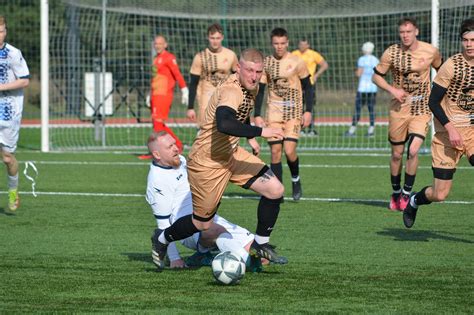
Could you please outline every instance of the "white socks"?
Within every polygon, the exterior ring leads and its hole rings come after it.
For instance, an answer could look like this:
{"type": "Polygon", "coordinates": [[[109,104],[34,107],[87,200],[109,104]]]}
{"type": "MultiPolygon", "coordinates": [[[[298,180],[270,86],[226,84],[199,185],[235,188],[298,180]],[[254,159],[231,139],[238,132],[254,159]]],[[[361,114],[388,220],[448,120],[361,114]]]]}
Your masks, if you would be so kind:
{"type": "Polygon", "coordinates": [[[227,232],[223,232],[225,233],[220,234],[216,240],[216,244],[219,249],[221,252],[230,251],[239,255],[243,260],[243,261],[247,261],[247,259],[249,255],[247,251],[234,239],[233,238],[231,234],[227,232]]]}
{"type": "Polygon", "coordinates": [[[12,176],[8,175],[8,186],[9,190],[13,189],[17,189],[19,180],[17,179],[19,178],[18,173],[16,175],[12,176]]]}

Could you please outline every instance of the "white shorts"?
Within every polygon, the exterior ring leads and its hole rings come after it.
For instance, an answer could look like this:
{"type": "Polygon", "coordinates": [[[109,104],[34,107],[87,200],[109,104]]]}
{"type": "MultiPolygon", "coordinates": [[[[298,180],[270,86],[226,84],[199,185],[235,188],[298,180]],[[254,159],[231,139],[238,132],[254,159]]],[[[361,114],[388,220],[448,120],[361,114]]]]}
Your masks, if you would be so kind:
{"type": "MultiPolygon", "coordinates": [[[[254,240],[254,235],[244,228],[232,223],[216,214],[214,217],[214,222],[224,227],[241,246],[244,247],[250,242],[254,240]]],[[[198,245],[201,234],[200,232],[180,241],[186,247],[194,250],[198,250],[198,245]]]]}
{"type": "Polygon", "coordinates": [[[19,136],[20,125],[21,119],[17,120],[15,119],[10,121],[0,121],[0,145],[2,150],[13,154],[16,150],[19,136]]]}

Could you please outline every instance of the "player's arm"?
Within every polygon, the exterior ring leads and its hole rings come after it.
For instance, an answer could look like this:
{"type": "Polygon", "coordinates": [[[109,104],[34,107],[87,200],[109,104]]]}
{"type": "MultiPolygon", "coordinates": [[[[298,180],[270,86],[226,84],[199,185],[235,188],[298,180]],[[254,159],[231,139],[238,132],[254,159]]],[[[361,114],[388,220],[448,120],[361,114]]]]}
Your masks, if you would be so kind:
{"type": "Polygon", "coordinates": [[[443,63],[443,59],[441,54],[440,53],[438,49],[436,49],[435,55],[431,64],[433,68],[437,71],[439,70],[443,63]]]}
{"type": "Polygon", "coordinates": [[[318,69],[314,76],[314,79],[315,83],[316,83],[318,79],[329,67],[329,65],[327,61],[323,59],[319,64],[318,62],[318,69]]]}
{"type": "Polygon", "coordinates": [[[175,57],[172,58],[169,63],[168,61],[168,66],[172,74],[174,79],[177,81],[180,88],[181,89],[182,97],[181,103],[187,105],[188,105],[189,99],[189,91],[186,85],[186,83],[180,71],[175,57]]]}
{"type": "Polygon", "coordinates": [[[2,84],[0,82],[0,91],[4,91],[20,89],[27,87],[29,84],[29,78],[20,78],[16,80],[11,82],[2,84]]]}
{"type": "Polygon", "coordinates": [[[259,83],[259,89],[258,94],[257,94],[255,103],[254,112],[255,125],[259,127],[264,127],[264,121],[261,115],[261,111],[264,98],[265,88],[266,90],[266,84],[262,83],[259,83]]]}
{"type": "Polygon", "coordinates": [[[201,76],[197,75],[191,73],[190,76],[191,76],[190,80],[189,89],[189,96],[188,105],[187,116],[191,121],[195,121],[196,119],[196,114],[194,108],[194,104],[197,92],[197,88],[199,83],[200,77],[201,76]]]}
{"type": "Polygon", "coordinates": [[[283,139],[283,134],[281,129],[271,128],[263,128],[243,123],[238,120],[236,116],[236,111],[232,107],[224,105],[217,106],[216,114],[217,130],[222,133],[233,136],[251,138],[261,136],[266,138],[275,137],[279,139],[283,139]]]}
{"type": "Polygon", "coordinates": [[[430,95],[428,104],[430,109],[435,117],[444,127],[448,133],[450,142],[454,147],[463,145],[463,140],[461,135],[450,121],[441,105],[441,102],[447,90],[447,89],[436,83],[433,83],[433,86],[430,95]]]}
{"type": "Polygon", "coordinates": [[[379,87],[384,90],[388,92],[400,103],[404,103],[405,99],[408,95],[403,89],[396,88],[389,84],[384,78],[386,74],[392,67],[392,62],[390,54],[390,47],[383,54],[378,65],[374,67],[374,73],[372,77],[372,81],[379,87]]]}

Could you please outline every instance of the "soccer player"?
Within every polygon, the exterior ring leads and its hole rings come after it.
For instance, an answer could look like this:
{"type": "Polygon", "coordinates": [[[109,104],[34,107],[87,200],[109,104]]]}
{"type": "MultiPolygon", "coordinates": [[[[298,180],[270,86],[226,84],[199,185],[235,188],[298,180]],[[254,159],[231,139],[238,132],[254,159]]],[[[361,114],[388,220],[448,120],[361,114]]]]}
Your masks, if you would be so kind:
{"type": "Polygon", "coordinates": [[[308,69],[302,59],[288,52],[288,32],[282,28],[274,28],[271,33],[271,42],[274,51],[273,55],[266,57],[264,71],[261,82],[254,113],[256,126],[267,126],[281,129],[284,133],[284,139],[273,138],[267,139],[271,149],[271,168],[276,177],[282,182],[282,165],[281,160],[282,152],[284,148],[292,179],[292,195],[294,200],[299,200],[302,195],[301,183],[299,175],[299,160],[296,150],[301,128],[305,128],[309,126],[312,119],[313,93],[308,69]],[[268,92],[266,116],[266,121],[261,116],[261,107],[263,100],[263,95],[266,85],[268,85],[268,92]],[[303,98],[305,102],[305,108],[303,116],[303,98]]]}
{"type": "Polygon", "coordinates": [[[251,48],[244,50],[241,54],[236,73],[231,75],[224,81],[219,84],[209,102],[200,131],[190,151],[188,163],[188,176],[192,194],[193,214],[184,216],[176,221],[160,235],[152,239],[154,261],[161,267],[167,246],[170,242],[186,238],[199,231],[208,230],[211,226],[227,184],[231,182],[246,189],[250,188],[261,195],[257,213],[257,226],[255,238],[251,245],[251,254],[281,264],[287,263],[286,258],[278,256],[273,246],[269,244],[270,236],[276,223],[284,190],[283,186],[261,159],[239,146],[240,137],[247,137],[253,150],[258,154],[260,148],[254,137],[259,136],[266,138],[283,139],[282,129],[272,128],[262,128],[250,125],[250,113],[253,109],[259,82],[263,72],[263,56],[260,51],[251,48]]]}
{"type": "Polygon", "coordinates": [[[227,78],[231,73],[235,71],[238,60],[236,54],[231,50],[221,45],[224,38],[224,32],[222,28],[219,24],[212,24],[207,30],[209,45],[206,49],[197,53],[194,58],[191,67],[190,73],[191,77],[189,87],[189,99],[187,117],[193,121],[197,121],[199,126],[201,126],[206,108],[209,101],[218,84],[223,80],[227,78]],[[198,104],[199,106],[197,118],[194,108],[194,102],[197,94],[198,96],[198,104]]]}
{"type": "MultiPolygon", "coordinates": [[[[146,195],[146,199],[150,206],[156,219],[158,228],[154,233],[160,233],[178,219],[186,215],[192,215],[192,200],[187,171],[186,159],[180,154],[175,140],[165,130],[158,133],[152,133],[148,140],[148,148],[154,157],[148,175],[146,195]]],[[[201,233],[196,233],[181,241],[182,245],[199,252],[191,257],[196,258],[207,259],[207,264],[210,264],[210,249],[216,246],[222,251],[229,250],[237,254],[250,265],[251,260],[248,254],[254,235],[247,230],[215,214],[211,228],[201,233]]],[[[185,268],[185,263],[181,258],[174,241],[168,247],[167,251],[171,268],[185,268]]],[[[199,261],[193,261],[193,265],[203,262],[199,261]]],[[[257,262],[254,259],[254,268],[257,262]]]]}
{"type": "Polygon", "coordinates": [[[181,153],[183,149],[183,144],[179,139],[165,123],[168,119],[169,110],[172,104],[175,85],[178,82],[182,95],[181,104],[187,104],[189,95],[189,92],[183,77],[179,69],[175,56],[166,50],[168,45],[166,39],[163,35],[157,35],[154,39],[154,47],[157,53],[154,59],[152,68],[151,91],[151,106],[153,126],[154,131],[158,132],[163,130],[169,133],[176,141],[181,153]]]}
{"type": "Polygon", "coordinates": [[[431,118],[431,112],[428,106],[428,98],[430,90],[430,65],[437,69],[442,65],[442,59],[438,50],[430,44],[416,40],[419,32],[415,18],[406,17],[399,20],[399,32],[401,43],[393,45],[386,49],[381,58],[380,62],[374,69],[373,81],[379,87],[389,92],[392,96],[389,119],[389,141],[391,145],[391,159],[390,163],[391,183],[393,191],[388,208],[393,211],[404,210],[409,200],[409,195],[414,184],[418,165],[418,152],[428,131],[431,118]],[[407,155],[405,170],[405,181],[402,191],[401,184],[402,160],[406,143],[407,155]],[[391,86],[384,78],[388,71],[391,71],[393,82],[391,86]]]}
{"type": "Polygon", "coordinates": [[[357,125],[360,119],[362,106],[365,104],[368,107],[370,124],[367,134],[368,138],[374,136],[375,120],[375,106],[377,87],[372,81],[372,77],[374,73],[374,67],[378,66],[379,60],[373,55],[374,45],[372,42],[367,42],[362,45],[362,51],[364,55],[359,58],[357,62],[357,69],[355,73],[359,80],[355,103],[355,111],[350,129],[345,134],[345,136],[351,137],[355,136],[357,125]]]}
{"type": "Polygon", "coordinates": [[[436,132],[431,144],[433,177],[434,177],[433,185],[425,187],[419,192],[411,196],[410,201],[404,211],[403,216],[404,225],[408,228],[412,227],[415,221],[417,212],[419,206],[436,202],[440,202],[446,199],[452,186],[452,182],[456,167],[463,154],[467,157],[470,163],[474,167],[474,18],[463,20],[460,29],[460,36],[464,52],[452,55],[441,67],[435,78],[429,100],[429,106],[435,117],[435,128],[436,132]]]}
{"type": "Polygon", "coordinates": [[[6,165],[8,177],[8,209],[12,212],[16,211],[19,206],[18,181],[18,163],[14,155],[17,145],[22,114],[23,106],[23,89],[29,85],[29,70],[20,50],[5,42],[7,34],[7,25],[5,17],[0,16],[0,143],[3,162],[6,165]]]}
{"type": "MultiPolygon", "coordinates": [[[[302,58],[307,66],[308,71],[310,75],[311,86],[311,90],[313,95],[313,101],[316,101],[316,83],[319,77],[328,69],[329,65],[322,55],[318,52],[314,50],[310,49],[310,45],[307,39],[301,39],[298,45],[298,50],[294,50],[292,54],[302,58]]],[[[311,112],[312,116],[310,125],[307,133],[310,135],[316,135],[318,134],[314,127],[314,108],[313,106],[311,112]]]]}

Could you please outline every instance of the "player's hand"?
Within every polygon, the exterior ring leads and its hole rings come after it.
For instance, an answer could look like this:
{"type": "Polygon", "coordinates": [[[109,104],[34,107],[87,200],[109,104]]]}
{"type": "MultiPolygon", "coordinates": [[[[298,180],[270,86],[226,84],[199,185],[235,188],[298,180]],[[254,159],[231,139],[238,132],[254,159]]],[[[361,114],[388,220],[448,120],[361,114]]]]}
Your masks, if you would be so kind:
{"type": "Polygon", "coordinates": [[[260,150],[260,146],[258,142],[257,142],[255,138],[251,138],[247,140],[252,149],[253,153],[255,156],[259,156],[260,150]]]}
{"type": "Polygon", "coordinates": [[[463,146],[463,139],[459,132],[453,125],[451,122],[449,122],[444,126],[448,133],[449,139],[450,142],[453,147],[458,148],[463,146]]]}
{"type": "Polygon", "coordinates": [[[311,112],[304,112],[301,123],[302,127],[304,128],[308,127],[311,123],[312,116],[311,112]]]}
{"type": "Polygon", "coordinates": [[[283,130],[279,128],[269,128],[265,127],[262,129],[262,133],[261,136],[268,139],[269,138],[275,138],[278,140],[283,140],[284,137],[283,130]]]}
{"type": "Polygon", "coordinates": [[[265,123],[262,117],[261,116],[257,116],[255,117],[254,118],[254,122],[255,126],[262,128],[265,127],[265,123]]]}
{"type": "Polygon", "coordinates": [[[173,260],[175,261],[170,261],[170,268],[173,269],[182,269],[187,267],[183,259],[179,258],[181,259],[173,260]]]}
{"type": "Polygon", "coordinates": [[[182,104],[187,105],[188,105],[189,97],[189,91],[187,87],[185,87],[181,89],[182,96],[181,101],[182,104]]]}
{"type": "Polygon", "coordinates": [[[406,100],[409,95],[407,92],[402,89],[396,88],[394,88],[390,91],[394,98],[401,103],[405,103],[406,100]]]}
{"type": "Polygon", "coordinates": [[[195,120],[196,122],[196,114],[194,110],[195,109],[188,109],[186,114],[187,118],[194,122],[195,120]]]}

